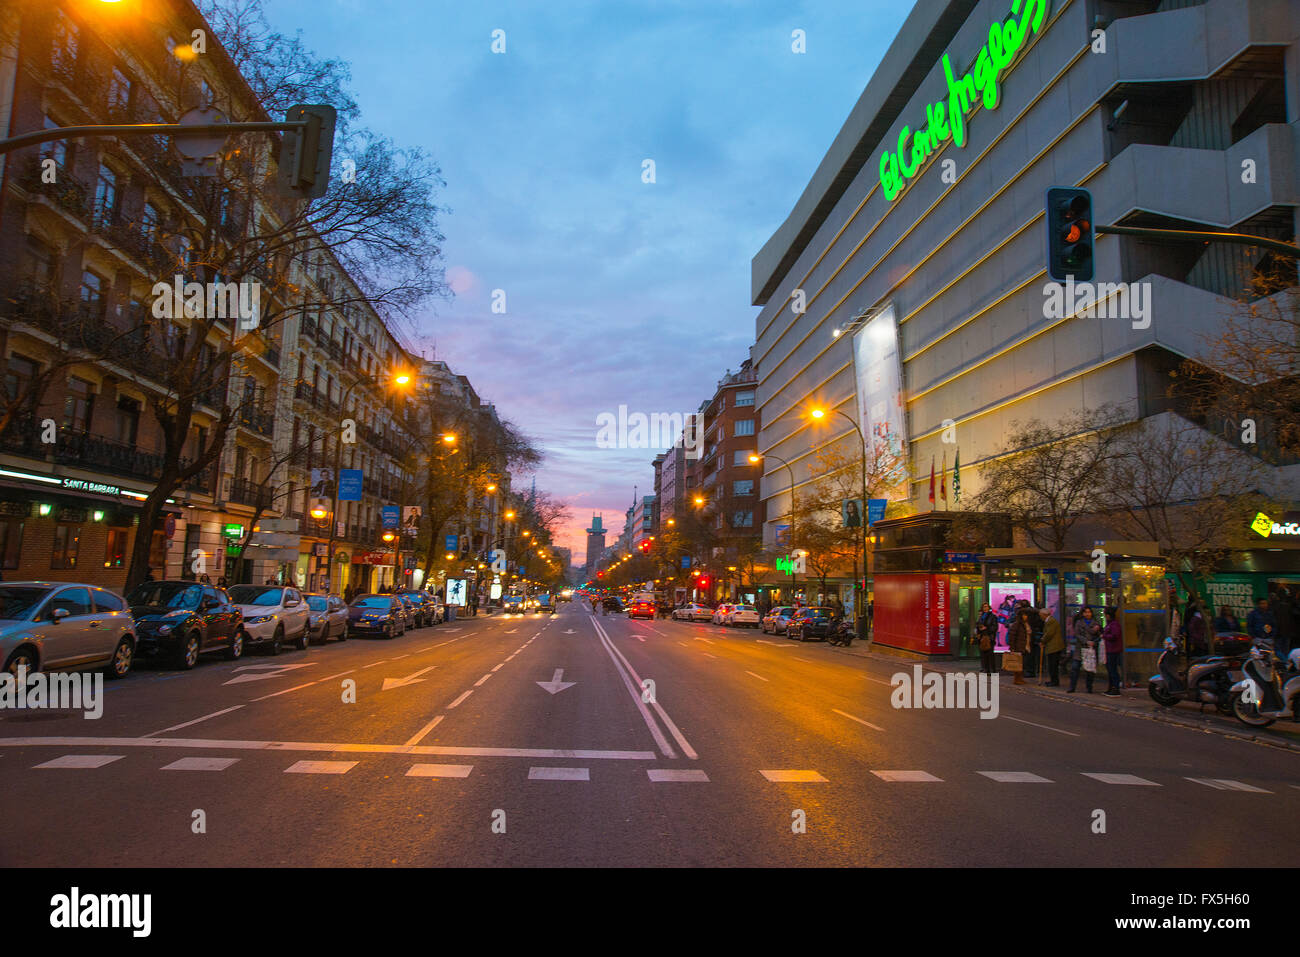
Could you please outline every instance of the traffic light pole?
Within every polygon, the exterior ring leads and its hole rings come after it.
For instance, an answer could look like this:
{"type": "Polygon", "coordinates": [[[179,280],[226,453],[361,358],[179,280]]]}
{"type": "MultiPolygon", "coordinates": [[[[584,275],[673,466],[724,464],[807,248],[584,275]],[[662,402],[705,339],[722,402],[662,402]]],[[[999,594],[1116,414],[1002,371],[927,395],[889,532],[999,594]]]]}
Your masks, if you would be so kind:
{"type": "Polygon", "coordinates": [[[246,122],[185,125],[181,124],[143,124],[75,126],[36,131],[0,140],[0,154],[32,145],[54,140],[75,138],[132,135],[185,134],[224,134],[246,132],[303,132],[309,126],[309,120],[287,122],[246,122]]]}
{"type": "Polygon", "coordinates": [[[1278,240],[1246,234],[1225,232],[1181,230],[1113,225],[1109,226],[1095,225],[1095,232],[1158,239],[1191,240],[1211,242],[1223,242],[1254,246],[1285,254],[1293,258],[1300,258],[1300,247],[1278,240]]]}

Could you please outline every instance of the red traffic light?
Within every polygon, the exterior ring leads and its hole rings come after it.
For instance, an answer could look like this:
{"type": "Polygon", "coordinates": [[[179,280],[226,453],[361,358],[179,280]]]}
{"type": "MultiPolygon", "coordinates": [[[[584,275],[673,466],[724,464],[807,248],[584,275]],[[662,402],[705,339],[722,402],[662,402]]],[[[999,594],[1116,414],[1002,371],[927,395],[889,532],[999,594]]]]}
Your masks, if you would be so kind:
{"type": "Polygon", "coordinates": [[[597,576],[598,579],[603,579],[604,575],[604,571],[598,571],[597,576]]]}

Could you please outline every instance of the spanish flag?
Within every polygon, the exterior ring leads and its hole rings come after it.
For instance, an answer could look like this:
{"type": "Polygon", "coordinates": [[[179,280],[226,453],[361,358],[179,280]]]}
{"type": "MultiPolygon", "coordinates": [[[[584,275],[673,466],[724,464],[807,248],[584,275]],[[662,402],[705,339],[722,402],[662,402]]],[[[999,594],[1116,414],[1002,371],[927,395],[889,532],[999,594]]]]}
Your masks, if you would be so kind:
{"type": "Polygon", "coordinates": [[[929,490],[929,501],[933,508],[935,501],[935,461],[932,455],[932,463],[929,490]]]}

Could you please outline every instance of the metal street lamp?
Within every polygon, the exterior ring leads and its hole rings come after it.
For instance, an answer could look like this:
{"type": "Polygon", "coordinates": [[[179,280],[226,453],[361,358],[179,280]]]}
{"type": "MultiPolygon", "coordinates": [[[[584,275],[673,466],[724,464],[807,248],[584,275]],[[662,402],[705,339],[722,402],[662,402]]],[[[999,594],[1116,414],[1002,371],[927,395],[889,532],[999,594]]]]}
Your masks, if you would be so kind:
{"type": "MultiPolygon", "coordinates": [[[[774,458],[786,469],[790,482],[790,495],[791,499],[790,510],[789,544],[793,550],[795,535],[795,482],[792,468],[787,461],[771,453],[765,453],[761,456],[756,453],[750,453],[749,462],[756,464],[768,457],[774,458]]],[[[796,591],[797,576],[791,571],[791,598],[793,598],[796,591]]]]}
{"type": "MultiPolygon", "coordinates": [[[[862,559],[862,580],[866,577],[867,562],[866,543],[867,475],[867,444],[858,422],[836,407],[833,411],[848,421],[861,441],[861,510],[859,520],[859,532],[860,552],[862,559]]],[[[854,567],[855,614],[857,618],[858,639],[866,641],[867,620],[865,612],[865,587],[860,583],[857,573],[857,562],[855,556],[854,567]]],[[[820,420],[826,417],[828,410],[820,407],[815,407],[809,411],[812,418],[820,420]]]]}

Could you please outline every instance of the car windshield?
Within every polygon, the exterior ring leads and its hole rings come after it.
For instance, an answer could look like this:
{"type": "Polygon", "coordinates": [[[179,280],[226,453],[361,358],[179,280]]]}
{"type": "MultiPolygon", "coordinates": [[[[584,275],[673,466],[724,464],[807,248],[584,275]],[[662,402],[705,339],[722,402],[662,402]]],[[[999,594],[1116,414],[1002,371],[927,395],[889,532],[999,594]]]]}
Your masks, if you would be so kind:
{"type": "Polygon", "coordinates": [[[750,605],[740,605],[735,607],[737,611],[744,611],[751,612],[756,611],[755,607],[750,605]]]}
{"type": "Polygon", "coordinates": [[[202,590],[201,586],[178,582],[146,582],[137,586],[126,599],[129,605],[142,605],[162,606],[173,609],[194,610],[198,608],[202,590]]]}
{"type": "Polygon", "coordinates": [[[815,609],[809,609],[805,611],[805,616],[812,618],[828,618],[832,616],[831,609],[817,608],[815,609]]]}
{"type": "Polygon", "coordinates": [[[389,609],[391,600],[385,596],[364,596],[353,601],[352,607],[360,608],[379,609],[389,609]]]}
{"type": "Polygon", "coordinates": [[[11,620],[24,620],[29,618],[36,607],[51,589],[47,587],[27,586],[0,586],[0,619],[11,620]]]}
{"type": "Polygon", "coordinates": [[[306,600],[309,608],[314,611],[324,611],[328,610],[328,600],[322,596],[307,596],[306,600]]]}
{"type": "Polygon", "coordinates": [[[244,605],[271,606],[279,605],[282,601],[283,589],[278,588],[250,585],[237,585],[229,589],[229,595],[234,603],[244,605]]]}

